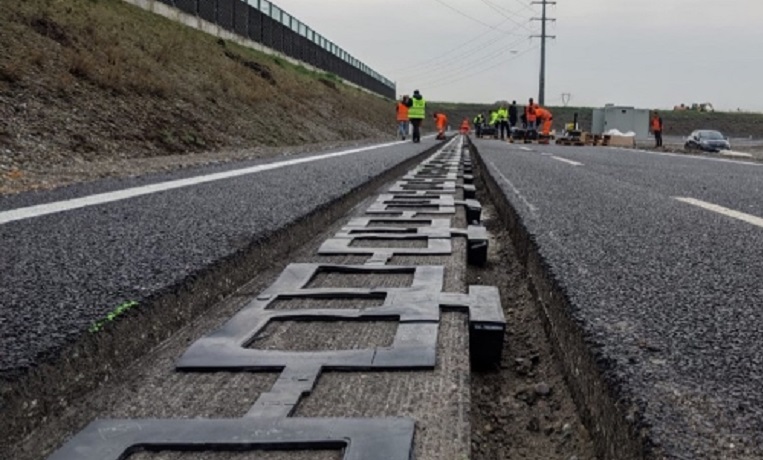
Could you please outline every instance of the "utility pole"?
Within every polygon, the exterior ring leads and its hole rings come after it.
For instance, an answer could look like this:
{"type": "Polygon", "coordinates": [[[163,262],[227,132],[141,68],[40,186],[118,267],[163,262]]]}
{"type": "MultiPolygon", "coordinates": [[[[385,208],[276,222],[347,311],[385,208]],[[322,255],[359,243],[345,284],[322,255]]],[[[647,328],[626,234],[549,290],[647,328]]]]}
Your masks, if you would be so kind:
{"type": "Polygon", "coordinates": [[[534,35],[530,38],[541,38],[541,54],[539,90],[538,104],[543,105],[545,104],[545,71],[546,49],[546,39],[549,38],[554,39],[557,37],[547,35],[546,30],[547,21],[556,21],[556,18],[547,18],[547,5],[555,5],[557,1],[542,0],[537,1],[533,1],[532,4],[538,4],[542,5],[542,16],[539,18],[532,18],[532,20],[541,21],[541,35],[534,35]]]}

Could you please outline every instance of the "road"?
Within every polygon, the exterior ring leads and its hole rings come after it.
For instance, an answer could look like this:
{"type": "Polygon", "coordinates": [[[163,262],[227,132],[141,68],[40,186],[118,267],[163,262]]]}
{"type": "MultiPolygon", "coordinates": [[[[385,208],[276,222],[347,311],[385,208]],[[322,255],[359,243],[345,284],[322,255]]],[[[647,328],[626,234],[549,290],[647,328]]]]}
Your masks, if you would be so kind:
{"type": "Polygon", "coordinates": [[[568,298],[573,311],[568,313],[579,325],[592,350],[599,354],[602,371],[621,397],[635,402],[648,429],[646,438],[667,458],[759,458],[763,453],[763,344],[761,340],[763,276],[763,165],[750,163],[621,149],[506,144],[488,139],[475,142],[488,170],[522,220],[552,275],[568,298]]]}
{"type": "Polygon", "coordinates": [[[15,374],[55,356],[62,346],[77,339],[87,328],[126,301],[141,301],[290,224],[435,144],[429,137],[418,145],[396,142],[373,148],[285,157],[184,170],[172,173],[119,180],[111,179],[44,192],[0,197],[0,369],[0,376],[15,374]]]}

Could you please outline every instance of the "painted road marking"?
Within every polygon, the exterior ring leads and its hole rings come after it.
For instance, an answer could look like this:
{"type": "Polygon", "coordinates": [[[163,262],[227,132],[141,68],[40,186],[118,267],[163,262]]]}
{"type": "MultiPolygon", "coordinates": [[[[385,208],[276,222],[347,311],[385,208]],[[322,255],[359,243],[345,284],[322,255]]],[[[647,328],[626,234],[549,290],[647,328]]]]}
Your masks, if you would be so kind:
{"type": "Polygon", "coordinates": [[[518,148],[525,151],[532,151],[532,149],[527,147],[522,146],[518,148]]]}
{"type": "Polygon", "coordinates": [[[11,222],[56,213],[123,200],[136,197],[190,186],[237,177],[285,167],[353,154],[403,144],[404,140],[390,143],[380,144],[342,151],[259,165],[251,167],[153,184],[66,200],[21,208],[0,212],[0,225],[11,222]]]}
{"type": "Polygon", "coordinates": [[[661,156],[676,157],[690,159],[728,163],[738,165],[763,166],[763,163],[717,158],[704,157],[695,155],[651,151],[640,149],[634,149],[615,147],[610,147],[610,149],[615,149],[630,153],[644,153],[652,155],[661,156]]]}
{"type": "Polygon", "coordinates": [[[564,158],[552,155],[551,158],[562,162],[567,163],[574,166],[581,166],[584,164],[564,158]]]}
{"type": "Polygon", "coordinates": [[[730,217],[758,226],[763,228],[763,218],[741,212],[718,205],[691,198],[681,197],[674,197],[676,200],[702,208],[711,211],[730,217]]]}
{"type": "Polygon", "coordinates": [[[530,211],[533,215],[537,212],[538,208],[531,204],[518,189],[500,170],[492,161],[488,160],[493,169],[498,175],[512,190],[515,194],[526,206],[530,211]]]}

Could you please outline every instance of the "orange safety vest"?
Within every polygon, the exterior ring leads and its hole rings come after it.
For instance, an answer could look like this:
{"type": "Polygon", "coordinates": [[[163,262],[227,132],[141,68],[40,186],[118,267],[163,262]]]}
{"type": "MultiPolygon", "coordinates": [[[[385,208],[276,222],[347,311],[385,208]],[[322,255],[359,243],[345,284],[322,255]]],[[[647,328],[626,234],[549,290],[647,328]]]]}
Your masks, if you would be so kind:
{"type": "Polygon", "coordinates": [[[526,117],[528,122],[535,122],[537,118],[535,108],[532,106],[527,106],[526,111],[526,117]]]}
{"type": "Polygon", "coordinates": [[[659,117],[654,117],[653,116],[651,126],[652,124],[652,131],[654,132],[663,130],[662,129],[662,128],[659,117]]]}
{"type": "Polygon", "coordinates": [[[438,128],[438,129],[443,130],[447,123],[447,117],[443,114],[439,113],[437,116],[436,120],[436,124],[438,128]]]}
{"type": "Polygon", "coordinates": [[[542,120],[551,120],[552,116],[551,112],[544,108],[540,107],[539,107],[535,109],[535,112],[537,119],[542,120]]]}
{"type": "Polygon", "coordinates": [[[408,121],[409,119],[409,109],[406,105],[401,102],[397,102],[397,121],[408,121]]]}

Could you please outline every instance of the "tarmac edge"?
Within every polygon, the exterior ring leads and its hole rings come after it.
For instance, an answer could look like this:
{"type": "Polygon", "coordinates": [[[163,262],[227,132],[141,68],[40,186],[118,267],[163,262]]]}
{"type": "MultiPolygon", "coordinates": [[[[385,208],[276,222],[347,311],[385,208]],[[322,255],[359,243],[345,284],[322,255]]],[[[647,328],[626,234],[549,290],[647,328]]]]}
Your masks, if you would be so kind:
{"type": "Polygon", "coordinates": [[[495,175],[485,163],[476,146],[469,140],[469,146],[475,162],[475,182],[488,193],[498,212],[498,217],[508,230],[514,245],[514,250],[523,270],[522,276],[527,277],[532,293],[541,309],[541,317],[555,354],[559,356],[564,375],[576,406],[584,424],[591,434],[597,457],[604,459],[633,460],[650,460],[660,458],[648,436],[649,428],[641,419],[641,412],[607,371],[608,360],[595,349],[595,341],[586,335],[579,320],[573,317],[574,308],[565,292],[557,283],[540,251],[533,234],[528,231],[521,216],[501,189],[495,175]]]}
{"type": "Polygon", "coordinates": [[[97,334],[85,334],[77,341],[62,349],[56,358],[20,375],[0,379],[0,407],[4,415],[0,426],[0,452],[18,442],[45,419],[64,411],[71,400],[82,397],[102,383],[116,376],[133,362],[161,343],[205,310],[240,287],[255,273],[265,269],[308,241],[315,235],[317,230],[331,224],[376,191],[380,187],[422,161],[446,142],[441,142],[385,171],[362,185],[349,191],[337,199],[313,210],[299,219],[259,241],[253,241],[244,249],[223,259],[216,261],[177,284],[161,289],[97,334]]]}

